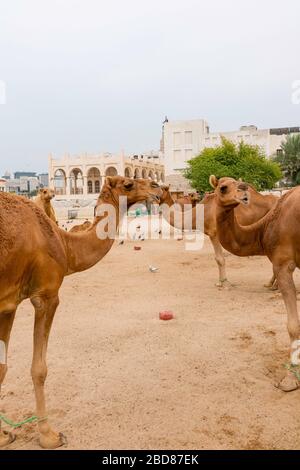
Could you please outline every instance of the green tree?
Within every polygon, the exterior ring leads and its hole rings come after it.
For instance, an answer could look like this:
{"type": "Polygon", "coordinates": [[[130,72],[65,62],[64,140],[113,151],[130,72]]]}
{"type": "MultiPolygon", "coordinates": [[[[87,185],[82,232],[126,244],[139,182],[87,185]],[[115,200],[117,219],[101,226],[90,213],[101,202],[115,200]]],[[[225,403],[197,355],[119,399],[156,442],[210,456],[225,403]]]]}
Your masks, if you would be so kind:
{"type": "Polygon", "coordinates": [[[288,135],[286,141],[282,142],[281,147],[282,153],[276,156],[273,160],[279,163],[285,175],[291,183],[292,185],[296,185],[300,184],[300,134],[294,134],[292,135],[288,135]]]}
{"type": "Polygon", "coordinates": [[[222,137],[222,144],[215,148],[205,148],[199,155],[188,162],[188,167],[183,174],[190,182],[193,188],[197,189],[201,193],[211,190],[209,183],[209,177],[212,173],[218,177],[228,176],[236,179],[241,178],[245,181],[253,185],[257,190],[272,189],[274,185],[282,176],[280,167],[276,162],[267,159],[262,150],[257,146],[253,146],[242,142],[237,145],[222,137]]]}

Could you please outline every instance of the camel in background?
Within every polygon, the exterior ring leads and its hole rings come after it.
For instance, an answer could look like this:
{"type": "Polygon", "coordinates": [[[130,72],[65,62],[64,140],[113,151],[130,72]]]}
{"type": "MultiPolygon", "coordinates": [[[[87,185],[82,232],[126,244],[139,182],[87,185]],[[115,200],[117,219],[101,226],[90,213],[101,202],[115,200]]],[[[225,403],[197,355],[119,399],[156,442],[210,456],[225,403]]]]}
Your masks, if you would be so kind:
{"type": "MultiPolygon", "coordinates": [[[[219,280],[216,286],[221,287],[230,285],[227,279],[224,253],[218,236],[216,220],[216,206],[217,198],[215,193],[207,193],[199,204],[204,204],[204,233],[209,237],[213,247],[219,272],[219,280]]],[[[251,195],[249,207],[239,206],[234,210],[239,223],[246,225],[253,223],[263,217],[278,201],[278,197],[271,195],[262,195],[253,188],[249,186],[249,191],[251,195]]],[[[176,220],[178,220],[175,216],[176,204],[171,195],[169,190],[169,186],[162,186],[163,194],[161,200],[163,216],[169,224],[176,228],[182,229],[183,225],[183,218],[181,226],[176,226],[176,220]],[[174,205],[174,211],[168,209],[174,205]]],[[[196,221],[197,210],[195,206],[191,211],[192,230],[197,228],[196,221]]],[[[274,277],[264,286],[269,287],[274,286],[275,278],[274,277]]]]}
{"type": "Polygon", "coordinates": [[[34,203],[47,214],[48,217],[55,222],[57,221],[56,217],[55,212],[51,203],[51,201],[55,196],[54,190],[47,188],[41,188],[37,196],[34,200],[34,203]]]}
{"type": "Polygon", "coordinates": [[[85,222],[79,225],[77,225],[73,226],[70,230],[70,232],[80,232],[85,231],[92,227],[93,223],[87,220],[85,222]]]}
{"type": "Polygon", "coordinates": [[[297,307],[296,289],[293,278],[294,269],[300,268],[300,187],[294,188],[280,198],[277,203],[263,218],[258,221],[246,226],[240,224],[237,217],[235,208],[247,206],[252,197],[247,184],[236,181],[231,178],[222,178],[218,180],[215,176],[211,176],[210,181],[215,188],[216,198],[216,220],[220,242],[225,249],[238,256],[246,256],[263,255],[268,257],[272,263],[275,276],[286,307],[288,319],[287,326],[291,344],[290,352],[291,356],[291,369],[277,386],[284,391],[291,391],[299,388],[299,383],[293,371],[292,367],[299,364],[300,344],[300,326],[297,307]]]}
{"type": "Polygon", "coordinates": [[[189,193],[189,194],[175,200],[173,201],[177,203],[182,207],[184,207],[184,205],[190,205],[193,207],[194,207],[199,203],[201,199],[198,193],[189,193]]]}
{"type": "MultiPolygon", "coordinates": [[[[0,337],[2,352],[0,358],[0,388],[7,371],[7,352],[10,334],[18,305],[24,300],[29,298],[35,310],[33,362],[31,370],[36,399],[36,415],[39,419],[38,424],[41,447],[52,449],[63,445],[63,436],[51,429],[48,421],[44,393],[44,385],[47,374],[46,355],[48,339],[52,323],[59,301],[58,292],[65,276],[89,269],[104,257],[110,250],[114,242],[114,236],[119,220],[119,196],[126,196],[128,206],[145,200],[158,202],[162,192],[158,184],[153,181],[143,179],[133,180],[125,177],[107,177],[97,202],[97,213],[92,228],[86,232],[72,233],[63,231],[32,202],[22,197],[0,192],[0,337]],[[99,238],[99,227],[102,222],[107,231],[111,220],[113,224],[114,232],[112,236],[99,238]],[[116,211],[116,221],[107,210],[108,205],[116,211]],[[105,213],[100,215],[100,211],[105,213]]],[[[0,446],[4,446],[13,441],[13,435],[2,432],[0,425],[0,446]]]]}

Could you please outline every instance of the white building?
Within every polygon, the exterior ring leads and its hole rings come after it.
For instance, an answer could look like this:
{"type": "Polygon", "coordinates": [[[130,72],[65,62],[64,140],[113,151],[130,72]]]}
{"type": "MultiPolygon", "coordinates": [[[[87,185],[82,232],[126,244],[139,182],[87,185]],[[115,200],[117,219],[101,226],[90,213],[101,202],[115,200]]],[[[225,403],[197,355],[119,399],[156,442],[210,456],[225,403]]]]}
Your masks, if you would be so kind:
{"type": "MultiPolygon", "coordinates": [[[[28,196],[37,191],[41,186],[41,185],[48,186],[48,178],[43,180],[46,184],[42,183],[40,176],[46,177],[47,175],[45,174],[37,176],[35,172],[26,172],[18,171],[14,173],[14,178],[12,178],[10,173],[7,171],[4,176],[0,179],[3,183],[1,187],[3,188],[5,181],[5,191],[23,195],[28,196]]],[[[3,191],[4,189],[0,189],[3,191]]]]}
{"type": "Polygon", "coordinates": [[[265,129],[259,129],[255,126],[242,126],[238,131],[210,133],[208,123],[204,120],[170,121],[166,119],[163,126],[163,134],[161,148],[164,155],[164,160],[166,176],[180,174],[182,170],[186,168],[187,161],[196,156],[206,147],[215,147],[221,144],[221,140],[222,136],[236,143],[243,142],[253,145],[258,145],[263,149],[267,156],[273,155],[281,151],[280,147],[283,140],[285,140],[287,135],[291,133],[300,133],[300,127],[287,128],[265,129]]]}
{"type": "Polygon", "coordinates": [[[159,182],[164,182],[164,167],[160,160],[158,153],[151,152],[143,155],[124,156],[124,154],[114,155],[109,153],[94,155],[89,155],[85,154],[78,156],[72,156],[66,155],[59,159],[49,156],[49,186],[55,190],[56,196],[56,200],[63,199],[95,199],[95,195],[100,192],[105,176],[110,176],[119,175],[136,178],[149,178],[159,182]]]}
{"type": "Polygon", "coordinates": [[[0,178],[0,192],[5,192],[7,189],[7,183],[6,179],[4,179],[0,178]]]}
{"type": "Polygon", "coordinates": [[[49,177],[48,173],[43,173],[38,175],[39,181],[41,186],[46,187],[50,186],[49,185],[49,177]]]}

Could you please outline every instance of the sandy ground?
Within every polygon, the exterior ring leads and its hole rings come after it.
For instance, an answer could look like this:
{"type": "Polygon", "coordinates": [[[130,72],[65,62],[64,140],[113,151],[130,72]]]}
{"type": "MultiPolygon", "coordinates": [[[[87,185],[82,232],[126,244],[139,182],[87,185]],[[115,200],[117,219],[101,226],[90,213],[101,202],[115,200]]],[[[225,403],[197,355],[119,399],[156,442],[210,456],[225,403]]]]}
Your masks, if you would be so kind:
{"type": "MultiPolygon", "coordinates": [[[[66,279],[60,293],[61,303],[57,312],[50,340],[48,358],[49,374],[46,386],[50,419],[55,428],[68,436],[68,449],[153,449],[300,449],[300,391],[284,394],[272,385],[283,372],[282,364],[288,359],[288,340],[285,311],[281,300],[262,286],[271,275],[271,267],[267,259],[227,257],[228,274],[235,287],[229,290],[216,289],[217,271],[209,241],[201,252],[186,252],[183,241],[160,241],[141,241],[142,251],[133,251],[133,241],[120,246],[116,244],[103,261],[88,271],[66,279]],[[169,322],[159,321],[158,314],[163,309],[172,309],[177,317],[169,322]],[[160,272],[153,274],[148,271],[149,263],[160,267],[160,272]]],[[[30,374],[32,343],[33,313],[30,303],[24,302],[19,309],[13,331],[9,355],[9,370],[4,384],[0,407],[10,419],[19,420],[34,414],[34,399],[30,374]]],[[[38,449],[36,424],[29,424],[16,432],[17,438],[10,449],[38,449]]]]}

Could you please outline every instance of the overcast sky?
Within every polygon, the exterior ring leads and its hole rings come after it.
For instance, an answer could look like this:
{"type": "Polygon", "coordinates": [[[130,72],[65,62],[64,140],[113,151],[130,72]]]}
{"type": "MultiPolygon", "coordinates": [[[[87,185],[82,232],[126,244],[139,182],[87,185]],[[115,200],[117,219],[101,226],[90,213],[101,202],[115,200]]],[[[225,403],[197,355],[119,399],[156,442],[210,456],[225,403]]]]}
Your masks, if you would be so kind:
{"type": "Polygon", "coordinates": [[[81,152],[138,152],[158,148],[162,122],[166,114],[170,120],[206,118],[214,131],[234,130],[245,124],[255,124],[261,127],[275,127],[300,125],[300,105],[293,105],[291,99],[293,81],[300,80],[300,4],[299,0],[112,0],[2,0],[0,16],[0,79],[6,83],[6,105],[0,105],[0,174],[7,170],[21,170],[46,171],[48,153],[59,156],[66,152],[77,154],[81,152]]]}

